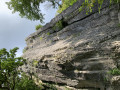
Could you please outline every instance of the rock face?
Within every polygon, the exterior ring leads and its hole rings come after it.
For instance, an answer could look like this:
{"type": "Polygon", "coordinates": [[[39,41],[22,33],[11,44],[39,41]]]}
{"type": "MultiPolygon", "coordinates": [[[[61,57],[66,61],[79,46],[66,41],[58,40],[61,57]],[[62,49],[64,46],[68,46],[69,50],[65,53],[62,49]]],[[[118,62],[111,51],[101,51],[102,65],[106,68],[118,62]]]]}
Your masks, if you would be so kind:
{"type": "Polygon", "coordinates": [[[120,76],[116,76],[110,79],[111,82],[105,81],[105,79],[108,75],[107,71],[108,72],[111,69],[120,67],[120,61],[119,57],[120,51],[120,27],[119,23],[120,19],[119,6],[117,5],[112,5],[109,9],[109,0],[105,0],[102,6],[101,12],[99,13],[97,7],[98,9],[98,5],[96,4],[94,8],[92,13],[86,14],[86,12],[85,11],[79,12],[79,8],[84,0],[78,0],[78,2],[61,13],[51,20],[51,22],[47,24],[40,29],[36,32],[32,34],[27,38],[26,39],[27,47],[25,47],[26,52],[22,56],[27,59],[27,64],[22,67],[23,72],[31,73],[35,76],[37,76],[41,81],[46,82],[53,83],[62,86],[66,85],[72,87],[76,90],[84,89],[87,90],[120,90],[120,76]]]}

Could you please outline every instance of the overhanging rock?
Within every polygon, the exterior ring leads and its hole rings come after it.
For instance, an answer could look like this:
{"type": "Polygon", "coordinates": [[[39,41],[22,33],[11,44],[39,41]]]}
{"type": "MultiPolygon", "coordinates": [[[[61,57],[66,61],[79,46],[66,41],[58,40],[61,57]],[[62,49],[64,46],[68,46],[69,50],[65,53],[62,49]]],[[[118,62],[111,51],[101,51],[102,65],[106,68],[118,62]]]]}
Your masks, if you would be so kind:
{"type": "MultiPolygon", "coordinates": [[[[26,46],[26,51],[23,55],[23,57],[27,59],[27,64],[22,67],[23,72],[31,73],[35,76],[39,78],[38,79],[44,81],[42,82],[47,82],[57,84],[62,86],[66,85],[78,89],[84,88],[89,90],[100,90],[114,90],[114,84],[111,88],[111,83],[104,80],[108,76],[107,72],[111,69],[116,68],[119,66],[120,62],[119,58],[120,46],[120,33],[119,20],[120,16],[118,9],[119,9],[118,5],[112,5],[109,9],[109,0],[105,0],[102,6],[101,12],[99,14],[97,7],[99,6],[95,5],[94,9],[93,7],[93,12],[86,15],[86,11],[79,12],[79,8],[81,4],[84,0],[78,0],[78,2],[73,5],[51,20],[51,22],[47,24],[40,29],[36,32],[32,34],[27,38],[26,37],[27,48],[26,46]],[[60,24],[57,23],[59,22],[60,24]]],[[[116,86],[115,85],[116,90],[120,90],[120,88],[116,86]]]]}

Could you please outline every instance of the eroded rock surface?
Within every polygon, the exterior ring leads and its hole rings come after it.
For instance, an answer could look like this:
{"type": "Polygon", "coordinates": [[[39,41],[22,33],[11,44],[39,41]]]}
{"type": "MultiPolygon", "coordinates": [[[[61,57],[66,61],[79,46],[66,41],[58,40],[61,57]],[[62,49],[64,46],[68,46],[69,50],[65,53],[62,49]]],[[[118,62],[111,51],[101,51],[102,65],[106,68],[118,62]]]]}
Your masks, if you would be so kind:
{"type": "Polygon", "coordinates": [[[23,56],[23,57],[27,59],[27,64],[22,67],[23,72],[31,73],[39,79],[45,82],[53,83],[62,86],[66,85],[74,88],[74,90],[79,90],[83,89],[88,90],[120,90],[119,85],[120,87],[120,78],[118,79],[119,76],[115,77],[112,78],[112,81],[113,87],[110,87],[111,83],[105,81],[105,79],[107,75],[107,73],[110,69],[117,68],[120,66],[120,61],[119,57],[120,51],[120,32],[119,21],[120,15],[118,9],[119,9],[118,5],[112,5],[110,9],[109,6],[109,0],[105,0],[105,2],[104,2],[100,13],[98,12],[97,5],[94,7],[93,12],[87,15],[86,16],[85,11],[79,12],[78,8],[84,0],[78,0],[78,2],[64,11],[53,19],[52,19],[50,23],[46,24],[45,26],[29,36],[26,40],[27,44],[26,51],[23,56]],[[63,25],[62,24],[62,29],[57,28],[55,29],[56,22],[61,21],[63,25]],[[116,89],[113,88],[115,87],[116,89]]]}

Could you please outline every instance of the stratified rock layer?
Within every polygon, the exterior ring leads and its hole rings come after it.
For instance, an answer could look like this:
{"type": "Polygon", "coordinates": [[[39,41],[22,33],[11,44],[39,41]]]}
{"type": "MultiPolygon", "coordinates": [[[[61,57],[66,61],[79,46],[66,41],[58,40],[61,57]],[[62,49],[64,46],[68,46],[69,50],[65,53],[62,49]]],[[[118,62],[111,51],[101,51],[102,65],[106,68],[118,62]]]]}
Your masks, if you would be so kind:
{"type": "Polygon", "coordinates": [[[120,50],[119,51],[120,43],[120,32],[119,21],[120,15],[118,9],[119,9],[118,5],[112,5],[109,9],[109,0],[105,0],[102,7],[101,11],[99,14],[97,7],[97,3],[93,9],[93,12],[86,15],[85,11],[79,12],[79,8],[84,0],[78,0],[78,2],[64,11],[53,19],[52,19],[50,23],[47,24],[36,32],[32,34],[26,39],[27,45],[27,47],[25,47],[26,52],[22,56],[27,59],[27,64],[22,67],[22,70],[25,72],[30,73],[37,77],[44,82],[54,83],[60,85],[60,86],[65,85],[76,88],[75,89],[75,90],[83,88],[86,90],[120,90],[120,77],[118,76],[111,78],[111,83],[105,81],[105,79],[108,75],[108,73],[107,73],[110,69],[117,68],[120,66],[119,54],[120,50]],[[57,22],[60,22],[58,21],[62,22],[62,29],[58,28],[54,28],[57,22]]]}

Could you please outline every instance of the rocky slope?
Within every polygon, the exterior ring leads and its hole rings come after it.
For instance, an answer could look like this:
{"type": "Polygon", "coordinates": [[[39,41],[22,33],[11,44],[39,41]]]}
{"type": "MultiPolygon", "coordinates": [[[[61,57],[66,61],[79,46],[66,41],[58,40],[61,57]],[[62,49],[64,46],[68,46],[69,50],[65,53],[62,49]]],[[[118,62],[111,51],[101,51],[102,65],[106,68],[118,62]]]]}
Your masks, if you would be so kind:
{"type": "MultiPolygon", "coordinates": [[[[120,66],[119,51],[120,53],[119,47],[120,49],[120,29],[119,25],[120,15],[119,10],[118,12],[119,6],[117,5],[112,5],[109,9],[109,0],[105,0],[105,1],[102,6],[101,12],[99,14],[97,7],[98,7],[97,3],[95,6],[92,13],[86,14],[85,10],[81,12],[79,12],[79,8],[84,0],[78,0],[78,2],[73,5],[51,20],[51,22],[47,24],[40,29],[36,32],[32,34],[27,38],[26,39],[27,47],[25,47],[26,52],[22,56],[27,59],[27,64],[25,65],[21,68],[23,71],[33,75],[43,82],[46,82],[56,84],[60,86],[64,86],[64,85],[68,86],[73,87],[72,90],[78,90],[82,89],[89,90],[120,90],[120,76],[113,76],[108,74],[107,72],[112,69],[114,68],[118,68],[120,66]]],[[[64,90],[66,89],[60,88],[64,90]]]]}

